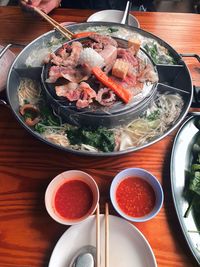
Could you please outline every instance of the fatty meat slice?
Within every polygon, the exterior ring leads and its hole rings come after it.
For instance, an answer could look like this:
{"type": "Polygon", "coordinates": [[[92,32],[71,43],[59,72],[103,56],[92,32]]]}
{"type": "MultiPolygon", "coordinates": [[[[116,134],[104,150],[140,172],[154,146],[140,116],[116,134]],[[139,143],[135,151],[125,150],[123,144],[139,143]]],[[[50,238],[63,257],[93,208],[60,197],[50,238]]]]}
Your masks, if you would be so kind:
{"type": "Polygon", "coordinates": [[[93,34],[92,34],[88,37],[91,39],[97,42],[98,43],[100,43],[104,45],[104,46],[111,45],[117,47],[118,45],[116,41],[116,39],[115,41],[112,37],[105,35],[103,35],[95,33],[93,34]]]}
{"type": "Polygon", "coordinates": [[[70,101],[76,101],[80,98],[81,90],[78,89],[78,85],[77,83],[69,82],[69,83],[64,85],[58,86],[55,87],[56,93],[59,96],[65,97],[70,101]]]}
{"type": "Polygon", "coordinates": [[[105,72],[108,73],[112,68],[117,58],[117,48],[115,46],[111,45],[108,45],[99,53],[104,60],[105,64],[105,72]]]}
{"type": "Polygon", "coordinates": [[[138,61],[136,57],[127,49],[122,48],[118,48],[117,51],[117,56],[127,62],[134,67],[137,66],[138,66],[138,61]]]}
{"type": "Polygon", "coordinates": [[[84,108],[89,106],[93,101],[93,99],[96,99],[96,93],[90,86],[90,85],[85,82],[81,82],[78,88],[81,91],[81,95],[77,102],[76,101],[76,106],[79,108],[84,108]]]}
{"type": "Polygon", "coordinates": [[[52,66],[49,71],[49,76],[46,82],[50,83],[54,83],[60,78],[64,78],[69,81],[78,83],[84,80],[86,80],[88,79],[88,75],[85,73],[84,69],[80,68],[73,68],[70,66],[67,67],[63,66],[52,66]]]}

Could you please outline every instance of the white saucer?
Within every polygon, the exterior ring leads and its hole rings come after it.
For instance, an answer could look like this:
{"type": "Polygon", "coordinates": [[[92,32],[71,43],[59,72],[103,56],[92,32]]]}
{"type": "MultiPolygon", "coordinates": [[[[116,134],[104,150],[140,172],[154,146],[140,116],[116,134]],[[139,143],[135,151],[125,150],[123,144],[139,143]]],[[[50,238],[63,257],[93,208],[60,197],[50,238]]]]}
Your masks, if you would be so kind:
{"type": "MultiPolygon", "coordinates": [[[[99,21],[110,22],[120,23],[122,19],[124,12],[125,11],[117,10],[104,10],[97,12],[91,15],[87,20],[87,22],[99,21]]],[[[129,14],[129,18],[128,25],[140,28],[140,26],[139,22],[133,15],[129,14]]]]}
{"type": "MultiPolygon", "coordinates": [[[[156,259],[152,250],[148,242],[141,232],[133,225],[126,221],[121,218],[115,216],[109,215],[109,244],[110,250],[109,257],[110,266],[117,267],[123,267],[121,266],[132,267],[134,266],[139,267],[157,267],[156,259]]],[[[95,216],[92,216],[85,221],[79,224],[71,226],[61,237],[57,243],[53,251],[48,267],[65,267],[70,266],[71,261],[76,253],[83,247],[89,245],[95,246],[96,238],[95,216]]],[[[104,244],[105,240],[104,238],[105,228],[105,219],[103,215],[100,215],[100,228],[101,254],[101,266],[104,266],[105,258],[105,248],[104,244]]]]}

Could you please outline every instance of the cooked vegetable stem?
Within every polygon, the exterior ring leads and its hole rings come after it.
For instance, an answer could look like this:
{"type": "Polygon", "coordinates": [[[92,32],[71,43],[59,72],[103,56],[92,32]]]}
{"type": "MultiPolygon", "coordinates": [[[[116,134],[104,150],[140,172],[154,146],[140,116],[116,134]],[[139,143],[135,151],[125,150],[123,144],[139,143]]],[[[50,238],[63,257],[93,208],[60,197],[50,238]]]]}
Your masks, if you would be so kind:
{"type": "Polygon", "coordinates": [[[190,202],[188,207],[184,215],[184,218],[187,218],[188,217],[190,212],[192,209],[193,205],[195,201],[195,195],[190,202]]]}

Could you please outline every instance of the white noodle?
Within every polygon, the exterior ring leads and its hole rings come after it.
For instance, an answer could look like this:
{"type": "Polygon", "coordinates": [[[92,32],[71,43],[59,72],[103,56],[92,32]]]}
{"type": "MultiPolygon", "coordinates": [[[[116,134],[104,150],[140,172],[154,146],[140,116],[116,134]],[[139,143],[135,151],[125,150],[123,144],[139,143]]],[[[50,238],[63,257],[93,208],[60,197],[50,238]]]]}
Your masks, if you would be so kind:
{"type": "Polygon", "coordinates": [[[83,150],[94,152],[99,152],[97,151],[99,150],[94,147],[90,145],[82,144],[81,145],[80,149],[83,150]]]}
{"type": "Polygon", "coordinates": [[[37,82],[27,78],[25,78],[21,80],[18,88],[18,93],[19,105],[22,106],[27,102],[34,105],[35,104],[37,103],[40,97],[41,92],[41,88],[39,84],[37,82]]]}
{"type": "Polygon", "coordinates": [[[45,131],[42,135],[45,139],[51,142],[60,146],[67,147],[70,145],[69,141],[66,134],[65,135],[64,131],[56,132],[50,131],[52,130],[48,131],[49,130],[45,131]]]}
{"type": "Polygon", "coordinates": [[[170,125],[176,121],[180,114],[183,105],[183,101],[180,95],[169,94],[159,95],[158,99],[152,105],[146,112],[145,116],[141,118],[138,118],[133,121],[126,127],[120,129],[121,133],[121,141],[119,147],[119,151],[132,147],[136,147],[144,144],[151,140],[152,140],[166,132],[170,125]],[[159,112],[158,118],[149,121],[148,116],[151,114],[156,111],[159,112]]]}
{"type": "MultiPolygon", "coordinates": [[[[166,132],[172,124],[173,125],[180,115],[183,105],[183,100],[181,96],[177,94],[166,94],[159,95],[152,104],[141,117],[139,117],[126,126],[112,129],[108,130],[114,132],[118,143],[114,151],[120,150],[120,151],[124,150],[128,148],[140,146],[145,144],[166,132]]],[[[71,145],[69,140],[65,131],[70,128],[73,128],[73,126],[65,123],[60,126],[50,126],[42,125],[44,132],[40,135],[44,138],[52,143],[65,147],[69,147],[75,150],[82,150],[94,152],[101,152],[96,148],[87,144],[81,144],[71,145]]],[[[20,83],[18,94],[20,106],[23,106],[25,100],[32,104],[36,104],[40,99],[40,94],[41,90],[37,83],[29,79],[23,79],[20,83]]]]}

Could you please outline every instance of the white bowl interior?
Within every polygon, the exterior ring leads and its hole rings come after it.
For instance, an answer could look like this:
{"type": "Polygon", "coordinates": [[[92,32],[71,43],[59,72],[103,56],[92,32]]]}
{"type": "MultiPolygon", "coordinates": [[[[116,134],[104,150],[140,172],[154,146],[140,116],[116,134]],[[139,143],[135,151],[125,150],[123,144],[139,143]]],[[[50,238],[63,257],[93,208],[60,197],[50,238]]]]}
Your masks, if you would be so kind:
{"type": "MultiPolygon", "coordinates": [[[[5,53],[0,59],[0,91],[1,91],[6,88],[6,83],[9,70],[15,58],[15,54],[10,50],[8,49],[5,53]]],[[[0,52],[3,48],[4,47],[0,45],[0,52]]]]}
{"type": "Polygon", "coordinates": [[[164,197],[162,188],[158,180],[150,173],[143,169],[137,168],[130,168],[122,171],[116,175],[111,185],[110,191],[110,195],[112,203],[115,209],[121,216],[130,221],[137,222],[143,222],[151,219],[157,215],[161,208],[163,203],[163,199],[164,197]],[[152,187],[154,190],[156,197],[156,202],[153,210],[148,214],[142,217],[132,217],[125,214],[120,208],[116,200],[116,190],[121,181],[129,177],[139,177],[143,179],[149,183],[152,187]]]}
{"type": "Polygon", "coordinates": [[[97,204],[99,200],[99,192],[98,187],[94,179],[88,174],[84,172],[77,170],[71,170],[62,173],[55,177],[50,183],[47,188],[45,195],[45,203],[47,211],[52,218],[61,224],[70,225],[76,224],[88,218],[88,216],[92,215],[94,212],[97,206],[97,204]],[[68,220],[61,217],[56,211],[54,207],[54,203],[55,195],[57,191],[58,188],[67,181],[71,181],[72,180],[80,180],[84,182],[89,186],[92,191],[93,195],[93,201],[92,206],[88,212],[85,216],[77,220],[68,220]]]}
{"type": "MultiPolygon", "coordinates": [[[[97,21],[111,22],[120,23],[122,19],[124,12],[125,11],[117,10],[104,10],[97,12],[91,15],[87,20],[88,22],[97,21]]],[[[136,27],[139,27],[139,23],[137,19],[131,14],[129,14],[128,25],[136,27]]]]}

